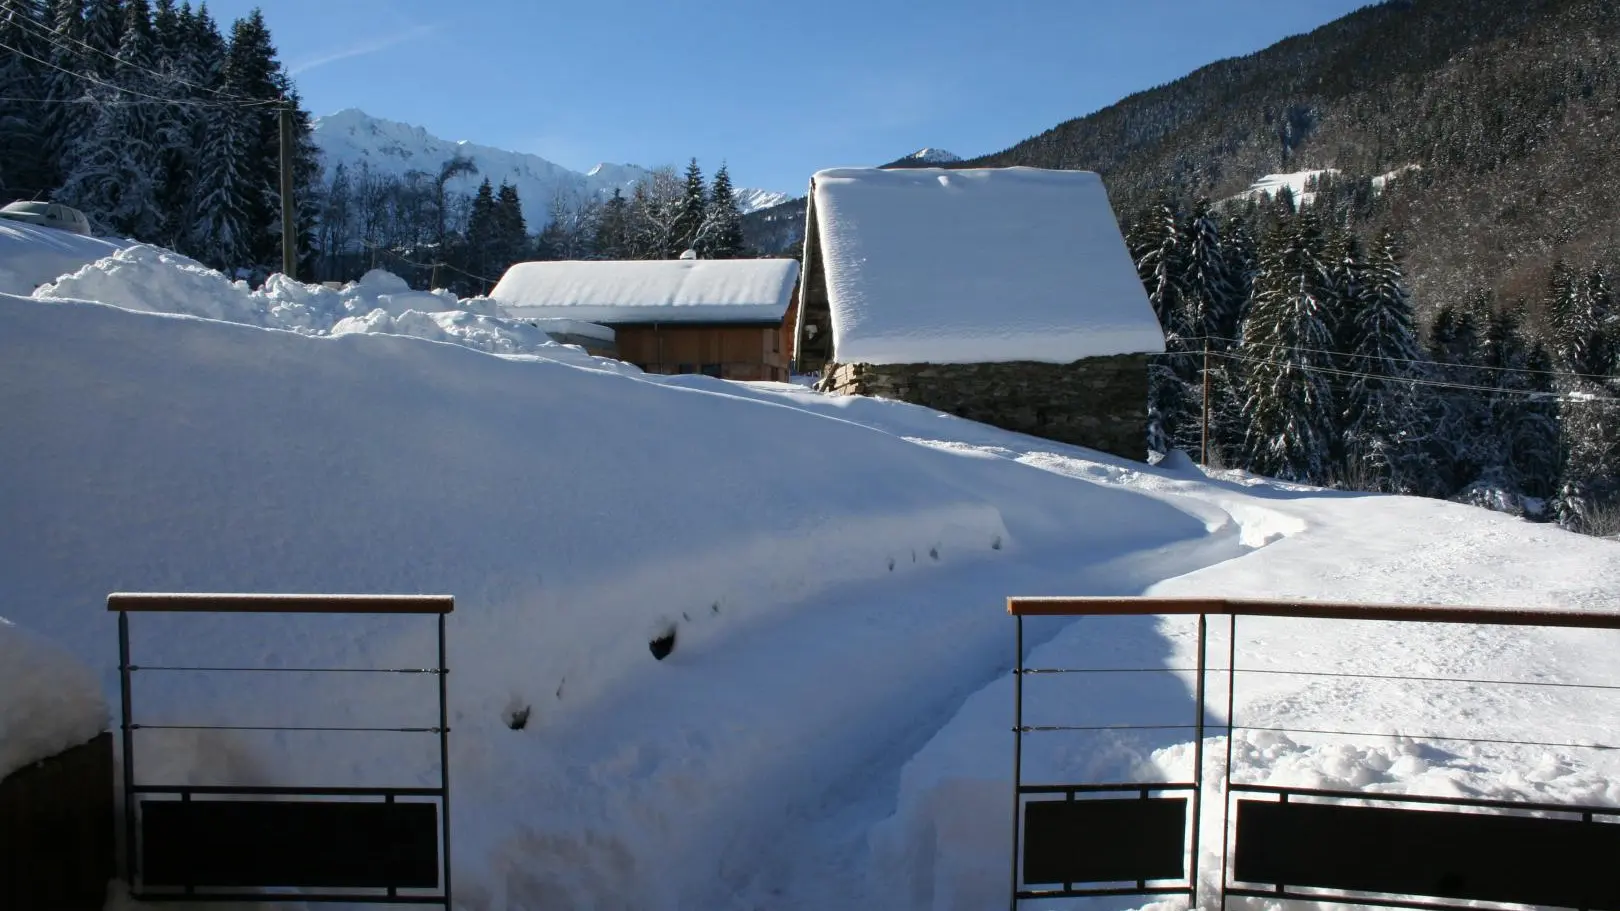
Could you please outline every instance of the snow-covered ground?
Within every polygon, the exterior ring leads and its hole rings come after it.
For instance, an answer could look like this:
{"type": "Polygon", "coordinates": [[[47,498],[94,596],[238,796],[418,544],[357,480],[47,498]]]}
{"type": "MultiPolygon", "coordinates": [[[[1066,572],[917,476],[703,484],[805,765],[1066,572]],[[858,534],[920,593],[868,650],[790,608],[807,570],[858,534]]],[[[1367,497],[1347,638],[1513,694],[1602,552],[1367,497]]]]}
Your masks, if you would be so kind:
{"type": "MultiPolygon", "coordinates": [[[[287,330],[297,300],[312,327],[348,311],[341,299],[273,285],[236,314],[155,314],[151,296],[104,303],[0,295],[0,516],[0,611],[100,671],[103,693],[116,694],[116,628],[103,603],[111,590],[448,593],[458,598],[449,626],[457,899],[464,908],[955,909],[1004,904],[1009,827],[1012,630],[1006,595],[1163,593],[1620,608],[1620,547],[1437,500],[1327,493],[1233,474],[1209,478],[1180,458],[1152,467],[1009,433],[901,403],[826,396],[797,384],[740,384],[700,377],[654,377],[553,344],[509,356],[395,335],[287,330]],[[647,641],[672,629],[675,652],[655,661],[647,641]]],[[[1605,742],[1617,710],[1586,689],[1541,690],[1272,675],[1243,683],[1238,724],[1421,735],[1491,722],[1500,736],[1559,743],[1605,742]]],[[[1245,778],[1620,802],[1612,754],[1576,747],[1521,748],[1244,732],[1235,753],[1245,778]]],[[[1615,683],[1613,637],[1565,632],[1250,620],[1239,624],[1240,658],[1256,667],[1615,683]]],[[[395,734],[146,731],[139,742],[141,778],[219,783],[412,784],[436,779],[434,739],[395,734]]],[[[405,725],[433,716],[432,680],[286,673],[250,676],[150,671],[137,684],[145,721],[405,725]]],[[[388,666],[431,659],[432,624],[417,618],[149,616],[135,622],[135,652],[149,663],[388,666]]],[[[1030,622],[1030,665],[1188,667],[1191,629],[1184,621],[1030,622]]],[[[1167,673],[1097,685],[1043,680],[1029,711],[1072,711],[1062,722],[1191,713],[1188,675],[1167,673]]],[[[1186,731],[1135,740],[1027,742],[1032,774],[1152,772],[1189,761],[1186,731]]],[[[161,257],[130,291],[95,275],[54,292],[113,297],[174,281],[165,309],[197,308],[199,276],[161,257]]]]}
{"type": "MultiPolygon", "coordinates": [[[[1338,177],[1342,172],[1337,169],[1328,168],[1284,173],[1269,174],[1262,177],[1233,199],[1252,199],[1275,198],[1286,186],[1291,192],[1298,206],[1308,206],[1314,204],[1316,193],[1305,188],[1313,178],[1338,177]]],[[[1391,181],[1413,172],[1421,170],[1421,165],[1409,164],[1373,177],[1371,182],[1375,192],[1381,192],[1391,181]]]]}
{"type": "Polygon", "coordinates": [[[132,242],[86,236],[58,229],[33,225],[9,219],[0,219],[0,293],[28,295],[38,287],[87,264],[111,255],[132,242]]]}
{"type": "Polygon", "coordinates": [[[58,754],[91,739],[108,728],[109,714],[97,674],[57,643],[46,640],[0,616],[0,781],[22,767],[58,754]]]}

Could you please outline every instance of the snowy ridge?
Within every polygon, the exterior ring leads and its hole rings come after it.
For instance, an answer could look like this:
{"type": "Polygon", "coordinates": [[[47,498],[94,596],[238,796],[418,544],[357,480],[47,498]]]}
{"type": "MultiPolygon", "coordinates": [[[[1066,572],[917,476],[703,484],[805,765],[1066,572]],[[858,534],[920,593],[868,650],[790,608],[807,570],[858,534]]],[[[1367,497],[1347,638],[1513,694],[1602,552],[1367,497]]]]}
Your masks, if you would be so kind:
{"type": "MultiPolygon", "coordinates": [[[[340,163],[354,169],[364,162],[377,172],[401,176],[412,169],[435,174],[443,163],[458,154],[473,159],[479,173],[455,177],[448,185],[451,190],[471,195],[486,177],[495,186],[505,181],[515,185],[521,198],[528,230],[537,232],[549,222],[548,206],[558,194],[574,197],[610,197],[616,189],[628,194],[651,172],[636,165],[602,163],[583,174],[564,167],[537,155],[510,151],[465,141],[456,142],[442,139],[417,126],[373,117],[357,109],[348,109],[313,119],[313,139],[320,150],[328,173],[340,163]]],[[[786,194],[754,189],[737,189],[736,196],[742,213],[772,206],[789,198],[786,194]]]]}

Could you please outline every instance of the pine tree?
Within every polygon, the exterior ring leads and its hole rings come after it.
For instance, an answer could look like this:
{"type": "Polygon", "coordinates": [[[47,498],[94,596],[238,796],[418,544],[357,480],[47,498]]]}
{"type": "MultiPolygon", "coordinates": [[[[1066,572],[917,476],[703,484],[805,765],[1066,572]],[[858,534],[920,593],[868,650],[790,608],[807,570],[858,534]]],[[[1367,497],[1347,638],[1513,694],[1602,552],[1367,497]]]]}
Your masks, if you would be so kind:
{"type": "Polygon", "coordinates": [[[512,264],[527,259],[529,255],[529,238],[520,198],[516,187],[503,181],[495,196],[495,210],[498,239],[496,257],[490,277],[503,273],[512,264]]]}
{"type": "Polygon", "coordinates": [[[124,8],[128,25],[117,43],[119,56],[110,87],[96,90],[99,104],[91,129],[70,152],[71,167],[58,196],[83,211],[92,223],[120,235],[150,242],[157,240],[163,220],[158,205],[158,183],[161,170],[161,157],[152,105],[138,103],[157,89],[152,78],[154,43],[146,0],[131,0],[124,8]]]}
{"type": "Polygon", "coordinates": [[[1566,390],[1560,413],[1564,454],[1564,463],[1552,511],[1560,525],[1577,532],[1613,534],[1616,511],[1620,509],[1620,406],[1603,389],[1581,381],[1574,381],[1566,390]]]}
{"type": "Polygon", "coordinates": [[[713,178],[707,217],[707,233],[701,253],[705,258],[720,259],[731,259],[741,257],[744,252],[744,242],[741,225],[741,216],[735,197],[727,166],[723,162],[713,178]]]}
{"type": "MultiPolygon", "coordinates": [[[[281,262],[281,204],[278,179],[279,161],[279,124],[277,107],[272,104],[249,105],[241,102],[222,108],[224,115],[215,119],[235,121],[229,126],[241,160],[232,165],[236,170],[232,190],[238,199],[233,211],[240,211],[245,222],[242,231],[232,231],[234,237],[246,247],[246,256],[233,262],[214,265],[246,267],[251,275],[260,276],[277,270],[281,262]]],[[[222,74],[222,93],[232,97],[264,101],[285,97],[288,85],[276,59],[276,52],[261,13],[257,10],[233,23],[222,74]]],[[[307,132],[307,121],[302,117],[295,117],[295,133],[307,132]]],[[[214,192],[213,188],[204,188],[203,192],[214,192]]]]}
{"type": "Polygon", "coordinates": [[[615,188],[613,196],[603,207],[602,215],[596,227],[594,242],[594,253],[597,258],[605,260],[629,260],[629,202],[624,197],[620,189],[615,188]]]}
{"type": "Polygon", "coordinates": [[[466,268],[477,275],[488,275],[491,270],[490,264],[495,258],[498,235],[495,196],[490,180],[486,177],[481,183],[472,200],[466,234],[466,268]]]}
{"type": "Polygon", "coordinates": [[[1422,418],[1413,382],[1425,377],[1398,246],[1392,234],[1385,230],[1364,262],[1356,262],[1360,254],[1355,243],[1348,243],[1337,283],[1345,304],[1341,334],[1345,356],[1341,362],[1349,376],[1343,386],[1343,437],[1348,476],[1364,488],[1405,493],[1432,492],[1436,486],[1420,428],[1422,418]]]}
{"type": "Polygon", "coordinates": [[[1188,328],[1199,341],[1197,347],[1202,348],[1209,339],[1209,347],[1221,349],[1235,342],[1235,334],[1231,330],[1237,323],[1238,300],[1220,231],[1210,200],[1201,197],[1196,204],[1182,232],[1186,250],[1183,284],[1188,328]]]}
{"type": "Polygon", "coordinates": [[[1312,218],[1304,214],[1296,231],[1279,227],[1270,232],[1263,247],[1254,296],[1245,325],[1241,352],[1247,365],[1245,414],[1248,420],[1248,468],[1263,474],[1290,481],[1320,482],[1327,477],[1336,435],[1330,375],[1334,364],[1330,351],[1333,339],[1322,297],[1330,278],[1321,259],[1321,235],[1312,218]]]}
{"type": "MultiPolygon", "coordinates": [[[[159,235],[164,245],[177,246],[185,231],[186,190],[195,161],[194,133],[199,109],[188,103],[153,106],[154,138],[161,161],[157,182],[156,197],[162,220],[159,235]]],[[[181,102],[190,102],[201,92],[195,88],[201,75],[193,73],[195,58],[188,41],[193,27],[190,7],[177,8],[173,0],[157,0],[153,15],[152,27],[156,42],[156,70],[163,77],[154,88],[156,94],[181,102]]]]}
{"type": "Polygon", "coordinates": [[[1165,337],[1165,354],[1151,358],[1149,373],[1149,450],[1164,451],[1174,448],[1197,451],[1191,442],[1199,430],[1198,401],[1191,387],[1201,365],[1201,357],[1191,353],[1201,345],[1201,330],[1189,320],[1183,285],[1187,270],[1185,245],[1176,211],[1168,197],[1162,197],[1130,226],[1125,239],[1165,337]]]}
{"type": "MultiPolygon", "coordinates": [[[[1489,399],[1472,388],[1437,389],[1428,396],[1427,414],[1430,426],[1435,428],[1430,436],[1430,453],[1437,471],[1437,493],[1447,497],[1478,481],[1494,462],[1489,399]]],[[[1480,292],[1459,305],[1448,303],[1439,308],[1430,331],[1429,350],[1434,378],[1461,387],[1483,387],[1490,381],[1479,368],[1487,328],[1490,324],[1492,308],[1488,293],[1480,292]]]]}
{"type": "Polygon", "coordinates": [[[46,16],[51,29],[51,39],[47,57],[51,65],[43,73],[43,96],[48,102],[44,106],[40,144],[47,167],[45,185],[54,188],[61,184],[67,175],[69,151],[77,146],[89,128],[93,112],[82,101],[87,98],[86,81],[74,75],[84,64],[76,50],[85,33],[81,0],[49,0],[46,16]]]}
{"type": "Polygon", "coordinates": [[[666,251],[666,257],[676,258],[699,242],[707,208],[707,193],[703,176],[696,159],[692,157],[685,173],[684,192],[672,228],[671,245],[666,251]]]}
{"type": "Polygon", "coordinates": [[[86,0],[84,7],[84,31],[83,40],[89,48],[74,70],[90,73],[103,82],[111,82],[115,73],[120,39],[127,28],[123,0],[86,0]]]}
{"type": "Polygon", "coordinates": [[[45,95],[48,69],[42,62],[48,59],[48,43],[41,38],[44,28],[44,12],[34,0],[0,0],[0,43],[16,50],[0,56],[0,189],[8,200],[12,195],[27,198],[41,193],[53,179],[40,139],[46,127],[44,106],[32,101],[45,95]]]}

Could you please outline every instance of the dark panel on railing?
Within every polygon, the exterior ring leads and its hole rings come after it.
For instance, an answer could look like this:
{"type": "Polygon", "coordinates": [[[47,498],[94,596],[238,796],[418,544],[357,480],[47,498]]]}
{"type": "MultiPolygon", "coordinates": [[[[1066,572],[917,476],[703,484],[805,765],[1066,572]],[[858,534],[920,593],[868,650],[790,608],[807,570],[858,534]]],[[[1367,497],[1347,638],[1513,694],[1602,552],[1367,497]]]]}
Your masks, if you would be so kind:
{"type": "Polygon", "coordinates": [[[439,885],[438,824],[437,804],[429,802],[378,803],[372,802],[142,800],[141,804],[142,880],[146,886],[364,888],[435,888],[439,885]]]}
{"type": "Polygon", "coordinates": [[[106,902],[107,883],[114,877],[114,784],[111,734],[104,733],[86,743],[19,770],[0,781],[0,893],[0,909],[52,909],[56,911],[99,911],[106,902]]]}
{"type": "Polygon", "coordinates": [[[1183,878],[1185,874],[1187,799],[1155,798],[1151,799],[1099,799],[1028,802],[1024,808],[1023,859],[1023,882],[1030,884],[1126,882],[1183,878]]]}
{"type": "Polygon", "coordinates": [[[1616,858],[1620,858],[1620,825],[1603,822],[1465,812],[1403,809],[1315,803],[1238,800],[1234,872],[1238,881],[1352,891],[1590,909],[1620,909],[1620,878],[1615,875],[1616,858]]]}

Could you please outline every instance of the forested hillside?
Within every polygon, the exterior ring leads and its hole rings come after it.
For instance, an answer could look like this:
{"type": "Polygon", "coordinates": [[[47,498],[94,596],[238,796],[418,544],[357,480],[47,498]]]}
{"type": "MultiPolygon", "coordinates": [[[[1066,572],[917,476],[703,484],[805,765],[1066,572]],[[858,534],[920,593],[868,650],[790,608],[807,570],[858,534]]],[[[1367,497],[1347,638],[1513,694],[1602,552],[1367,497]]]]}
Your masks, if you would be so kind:
{"type": "Polygon", "coordinates": [[[1615,166],[1620,137],[1620,5],[1610,0],[1390,0],[1247,57],[1214,63],[1168,85],[1135,95],[996,153],[964,163],[967,167],[1019,165],[1097,170],[1104,175],[1117,211],[1127,218],[1166,192],[1187,207],[1203,195],[1218,200],[1237,194],[1262,174],[1335,168],[1346,186],[1416,164],[1382,199],[1344,211],[1354,225],[1394,230],[1407,246],[1415,304],[1425,317],[1487,291],[1504,304],[1536,300],[1557,260],[1612,272],[1620,255],[1620,169],[1615,166]]]}

